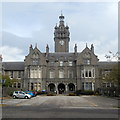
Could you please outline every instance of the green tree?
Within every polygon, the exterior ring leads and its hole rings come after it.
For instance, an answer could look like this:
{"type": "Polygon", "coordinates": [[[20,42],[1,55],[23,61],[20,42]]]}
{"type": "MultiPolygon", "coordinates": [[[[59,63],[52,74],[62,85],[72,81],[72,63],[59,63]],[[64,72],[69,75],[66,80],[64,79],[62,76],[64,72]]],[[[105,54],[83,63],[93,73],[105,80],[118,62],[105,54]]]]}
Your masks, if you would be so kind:
{"type": "Polygon", "coordinates": [[[105,76],[105,81],[107,82],[116,83],[114,84],[119,85],[120,83],[120,64],[118,62],[118,64],[114,66],[112,70],[109,74],[105,76]]]}
{"type": "Polygon", "coordinates": [[[5,80],[5,83],[2,84],[6,87],[11,87],[13,83],[18,81],[18,80],[14,78],[13,79],[9,79],[11,78],[7,75],[2,75],[2,80],[5,80]]]}

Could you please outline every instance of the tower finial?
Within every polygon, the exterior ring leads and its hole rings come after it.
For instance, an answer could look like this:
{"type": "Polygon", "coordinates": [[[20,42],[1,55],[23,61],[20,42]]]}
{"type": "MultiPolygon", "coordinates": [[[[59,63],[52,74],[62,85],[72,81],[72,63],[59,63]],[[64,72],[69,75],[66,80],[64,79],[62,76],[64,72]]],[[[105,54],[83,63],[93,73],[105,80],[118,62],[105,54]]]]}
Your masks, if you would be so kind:
{"type": "Polygon", "coordinates": [[[35,45],[36,49],[37,47],[37,42],[35,45]]]}
{"type": "Polygon", "coordinates": [[[86,46],[87,48],[87,44],[86,42],[86,46]]]}
{"type": "Polygon", "coordinates": [[[62,13],[62,9],[61,11],[61,15],[59,17],[60,21],[63,21],[64,19],[64,17],[62,13]]]}
{"type": "Polygon", "coordinates": [[[63,16],[62,11],[61,9],[61,16],[63,16]]]}

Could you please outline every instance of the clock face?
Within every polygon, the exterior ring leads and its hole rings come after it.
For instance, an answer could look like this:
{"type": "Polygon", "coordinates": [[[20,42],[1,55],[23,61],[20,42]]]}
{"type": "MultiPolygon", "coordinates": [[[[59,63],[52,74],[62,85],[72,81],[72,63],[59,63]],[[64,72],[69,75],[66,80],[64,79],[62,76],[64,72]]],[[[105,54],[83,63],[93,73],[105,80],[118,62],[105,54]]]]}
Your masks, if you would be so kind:
{"type": "Polygon", "coordinates": [[[62,40],[58,42],[62,45],[64,45],[64,41],[62,40]]]}

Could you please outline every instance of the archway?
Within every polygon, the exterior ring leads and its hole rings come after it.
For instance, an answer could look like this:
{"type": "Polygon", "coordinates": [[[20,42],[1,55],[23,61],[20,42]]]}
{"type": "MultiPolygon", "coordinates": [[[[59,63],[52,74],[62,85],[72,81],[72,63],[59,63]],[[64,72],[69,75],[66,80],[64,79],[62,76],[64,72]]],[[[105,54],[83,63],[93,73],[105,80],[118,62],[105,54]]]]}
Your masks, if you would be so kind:
{"type": "Polygon", "coordinates": [[[69,91],[75,91],[75,85],[73,83],[69,83],[71,84],[68,84],[68,87],[69,91]]]}
{"type": "Polygon", "coordinates": [[[65,89],[65,85],[62,83],[61,82],[58,86],[58,88],[59,94],[60,94],[64,93],[65,89]]]}
{"type": "Polygon", "coordinates": [[[55,85],[52,83],[51,82],[48,86],[49,93],[50,92],[55,92],[55,85]]]}

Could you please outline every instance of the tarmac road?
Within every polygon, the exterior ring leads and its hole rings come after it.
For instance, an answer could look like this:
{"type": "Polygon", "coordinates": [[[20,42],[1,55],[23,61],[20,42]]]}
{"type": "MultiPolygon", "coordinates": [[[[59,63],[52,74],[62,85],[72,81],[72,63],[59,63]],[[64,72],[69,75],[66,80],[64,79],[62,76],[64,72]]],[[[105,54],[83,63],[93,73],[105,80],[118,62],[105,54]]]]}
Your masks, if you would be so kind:
{"type": "Polygon", "coordinates": [[[3,107],[2,110],[3,111],[2,116],[4,118],[118,118],[118,100],[113,99],[105,97],[99,96],[38,96],[31,99],[14,99],[6,100],[2,101],[7,105],[3,107]]]}

